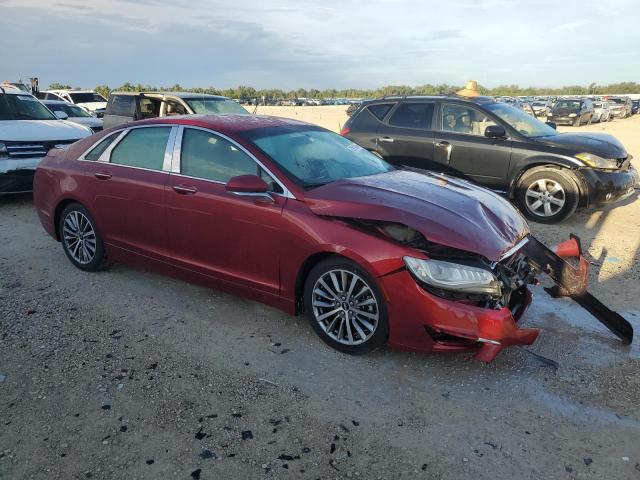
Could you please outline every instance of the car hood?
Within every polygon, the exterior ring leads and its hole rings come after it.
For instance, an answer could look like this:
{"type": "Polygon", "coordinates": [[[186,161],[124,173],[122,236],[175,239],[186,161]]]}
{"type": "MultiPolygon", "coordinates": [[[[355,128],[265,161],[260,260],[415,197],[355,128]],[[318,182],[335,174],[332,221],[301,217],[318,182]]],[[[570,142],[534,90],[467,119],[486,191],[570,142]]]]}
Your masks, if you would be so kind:
{"type": "Polygon", "coordinates": [[[103,127],[103,120],[95,117],[68,117],[68,121],[89,127],[103,127]]]}
{"type": "Polygon", "coordinates": [[[77,124],[72,122],[61,120],[19,120],[13,121],[0,121],[0,141],[43,141],[66,140],[75,140],[86,137],[94,133],[86,127],[77,124]]]}
{"type": "Polygon", "coordinates": [[[628,155],[625,148],[622,143],[613,136],[605,133],[586,132],[584,133],[566,133],[548,137],[543,137],[536,139],[540,142],[551,146],[571,149],[578,153],[586,152],[595,154],[604,158],[626,158],[628,155]]]}
{"type": "Polygon", "coordinates": [[[85,102],[83,103],[77,103],[75,104],[79,106],[87,109],[91,111],[93,111],[101,109],[106,109],[106,106],[107,102],[85,102]]]}
{"type": "Polygon", "coordinates": [[[388,173],[335,181],[307,192],[305,200],[316,215],[400,223],[419,231],[431,242],[481,255],[492,261],[497,261],[503,254],[529,232],[528,225],[522,216],[508,201],[488,190],[446,175],[410,170],[397,170],[388,173]]]}

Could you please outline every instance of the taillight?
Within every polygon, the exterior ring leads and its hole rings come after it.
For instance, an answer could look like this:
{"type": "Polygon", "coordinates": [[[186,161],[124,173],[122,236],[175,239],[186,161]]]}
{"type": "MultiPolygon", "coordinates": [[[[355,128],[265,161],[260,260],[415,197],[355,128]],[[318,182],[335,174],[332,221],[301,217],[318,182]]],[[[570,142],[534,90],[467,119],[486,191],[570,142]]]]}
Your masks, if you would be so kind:
{"type": "Polygon", "coordinates": [[[346,125],[345,128],[344,126],[340,132],[340,135],[343,136],[347,135],[350,131],[350,130],[346,125]]]}

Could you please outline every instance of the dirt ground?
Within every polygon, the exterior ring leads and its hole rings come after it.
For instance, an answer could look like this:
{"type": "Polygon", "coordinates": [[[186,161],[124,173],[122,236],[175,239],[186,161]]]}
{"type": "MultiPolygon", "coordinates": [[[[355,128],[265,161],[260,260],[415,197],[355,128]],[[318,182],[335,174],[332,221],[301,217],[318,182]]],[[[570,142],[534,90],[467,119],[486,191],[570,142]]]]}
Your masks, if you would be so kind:
{"type": "MultiPolygon", "coordinates": [[[[331,350],[318,339],[306,321],[251,301],[119,265],[97,274],[83,273],[69,264],[59,244],[47,236],[40,225],[29,196],[0,198],[0,479],[286,479],[532,479],[640,479],[640,347],[623,347],[610,333],[569,300],[552,300],[537,287],[533,304],[522,323],[544,329],[531,351],[559,362],[557,371],[525,350],[510,347],[488,366],[471,360],[467,355],[420,355],[382,350],[364,357],[349,357],[331,350]]],[[[565,224],[551,227],[532,226],[534,233],[552,245],[572,232],[580,234],[592,260],[592,291],[640,329],[639,272],[640,202],[629,201],[599,213],[581,212],[565,224]]],[[[603,126],[581,127],[580,131],[605,129],[619,137],[636,157],[640,158],[639,116],[603,126]]],[[[333,106],[277,110],[336,129],[346,117],[333,106]]]]}

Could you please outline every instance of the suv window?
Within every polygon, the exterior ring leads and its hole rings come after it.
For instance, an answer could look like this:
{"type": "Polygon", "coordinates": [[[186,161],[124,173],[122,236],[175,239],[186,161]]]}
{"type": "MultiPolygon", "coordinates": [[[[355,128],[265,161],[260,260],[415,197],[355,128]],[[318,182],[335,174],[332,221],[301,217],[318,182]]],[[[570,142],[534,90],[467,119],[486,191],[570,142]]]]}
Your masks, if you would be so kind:
{"type": "Polygon", "coordinates": [[[427,129],[431,128],[434,107],[434,103],[403,103],[395,110],[388,123],[393,126],[421,129],[427,129]]]}
{"type": "Polygon", "coordinates": [[[478,110],[464,105],[454,104],[445,104],[442,105],[441,123],[443,131],[473,135],[484,136],[485,128],[497,124],[485,114],[478,110]]]}
{"type": "Polygon", "coordinates": [[[84,157],[85,160],[96,161],[99,159],[102,154],[120,134],[122,132],[117,132],[109,136],[104,139],[88,153],[84,157]]]}
{"type": "Polygon", "coordinates": [[[382,120],[393,106],[393,102],[388,104],[381,104],[371,105],[367,107],[374,116],[380,120],[382,120]]]}
{"type": "Polygon", "coordinates": [[[259,175],[258,164],[250,157],[229,141],[210,132],[188,128],[184,130],[181,149],[181,173],[188,176],[226,183],[230,178],[240,175],[259,175]]]}
{"type": "Polygon", "coordinates": [[[132,128],[113,150],[111,154],[111,163],[154,170],[163,170],[164,156],[171,127],[132,128]]]}
{"type": "Polygon", "coordinates": [[[113,115],[122,116],[133,117],[135,110],[135,100],[134,96],[130,95],[115,95],[111,97],[111,104],[109,110],[109,114],[113,115]]]}

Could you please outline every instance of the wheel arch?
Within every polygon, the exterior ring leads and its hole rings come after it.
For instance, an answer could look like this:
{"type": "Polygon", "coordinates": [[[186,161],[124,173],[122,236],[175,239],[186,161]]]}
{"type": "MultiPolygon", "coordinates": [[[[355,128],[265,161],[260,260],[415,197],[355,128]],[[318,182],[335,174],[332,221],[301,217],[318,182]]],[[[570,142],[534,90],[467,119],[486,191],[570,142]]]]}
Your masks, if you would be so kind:
{"type": "Polygon", "coordinates": [[[509,198],[514,200],[517,187],[521,179],[526,175],[547,169],[553,169],[569,175],[566,175],[576,184],[579,194],[579,205],[583,207],[585,200],[586,202],[588,188],[585,180],[582,175],[579,174],[577,168],[557,163],[552,163],[547,160],[539,159],[541,160],[524,165],[513,178],[509,191],[509,198]]]}

